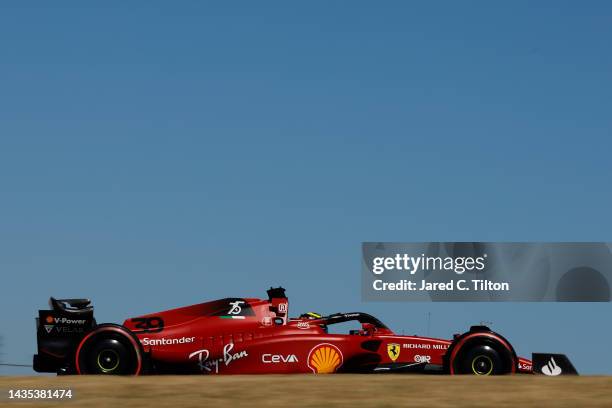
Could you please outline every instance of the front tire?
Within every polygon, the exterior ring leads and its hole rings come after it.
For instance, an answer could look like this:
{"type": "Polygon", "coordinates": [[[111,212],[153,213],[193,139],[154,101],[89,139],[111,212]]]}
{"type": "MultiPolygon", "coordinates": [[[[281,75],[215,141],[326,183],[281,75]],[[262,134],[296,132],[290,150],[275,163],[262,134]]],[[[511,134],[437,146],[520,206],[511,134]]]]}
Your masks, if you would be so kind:
{"type": "Polygon", "coordinates": [[[462,353],[457,362],[457,373],[462,374],[467,374],[483,376],[505,374],[509,372],[509,368],[508,363],[504,357],[493,345],[485,344],[481,344],[470,347],[462,353]]]}

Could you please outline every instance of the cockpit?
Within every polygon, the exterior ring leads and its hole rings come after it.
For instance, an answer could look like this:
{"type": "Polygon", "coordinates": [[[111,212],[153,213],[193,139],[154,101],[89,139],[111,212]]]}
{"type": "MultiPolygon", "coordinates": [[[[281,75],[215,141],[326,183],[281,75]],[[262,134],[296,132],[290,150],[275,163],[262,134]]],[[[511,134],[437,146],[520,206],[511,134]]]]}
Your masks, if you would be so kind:
{"type": "Polygon", "coordinates": [[[357,312],[353,313],[338,313],[326,316],[322,316],[313,312],[300,315],[300,320],[307,320],[309,325],[318,325],[325,333],[338,334],[344,334],[364,336],[369,336],[375,333],[380,334],[384,334],[391,333],[388,327],[375,317],[366,313],[357,312]]]}

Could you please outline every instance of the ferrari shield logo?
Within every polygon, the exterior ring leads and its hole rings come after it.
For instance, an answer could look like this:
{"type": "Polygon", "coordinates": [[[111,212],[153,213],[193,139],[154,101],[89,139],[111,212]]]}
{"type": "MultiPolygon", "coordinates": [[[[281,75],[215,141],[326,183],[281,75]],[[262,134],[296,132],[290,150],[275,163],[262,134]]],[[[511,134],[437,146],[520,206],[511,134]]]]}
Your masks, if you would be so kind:
{"type": "Polygon", "coordinates": [[[401,351],[400,345],[395,343],[388,343],[387,346],[387,351],[389,356],[392,361],[396,361],[400,354],[400,349],[401,351]]]}

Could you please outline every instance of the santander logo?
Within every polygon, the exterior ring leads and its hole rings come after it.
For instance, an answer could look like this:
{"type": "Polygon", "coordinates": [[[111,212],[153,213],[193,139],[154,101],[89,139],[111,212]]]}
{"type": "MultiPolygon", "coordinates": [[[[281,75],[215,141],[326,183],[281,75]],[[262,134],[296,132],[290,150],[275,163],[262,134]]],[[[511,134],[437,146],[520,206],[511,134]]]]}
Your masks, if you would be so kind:
{"type": "Polygon", "coordinates": [[[562,369],[556,363],[553,357],[551,357],[549,361],[541,368],[541,372],[546,375],[549,376],[557,376],[561,374],[562,373],[562,369]]]}

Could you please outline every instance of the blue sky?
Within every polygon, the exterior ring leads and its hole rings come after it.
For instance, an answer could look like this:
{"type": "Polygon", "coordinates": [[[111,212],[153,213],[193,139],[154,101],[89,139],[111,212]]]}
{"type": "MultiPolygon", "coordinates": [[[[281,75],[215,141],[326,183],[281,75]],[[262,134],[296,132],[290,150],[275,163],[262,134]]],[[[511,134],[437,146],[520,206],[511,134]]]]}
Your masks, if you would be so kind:
{"type": "MultiPolygon", "coordinates": [[[[524,356],[534,351],[566,351],[582,373],[610,373],[611,304],[484,304],[362,303],[360,299],[360,245],[361,241],[610,241],[612,101],[612,6],[607,2],[548,2],[537,3],[441,2],[416,4],[405,2],[213,3],[189,2],[106,3],[95,8],[75,2],[29,4],[3,3],[0,8],[0,301],[4,361],[28,363],[35,348],[34,316],[50,297],[92,297],[99,321],[120,321],[129,316],[225,296],[263,296],[270,285],[286,286],[294,315],[311,309],[325,313],[360,310],[376,314],[397,332],[425,333],[427,312],[432,312],[431,335],[447,337],[481,321],[491,321],[524,356]]],[[[30,374],[30,370],[0,368],[0,373],[30,374]]]]}

